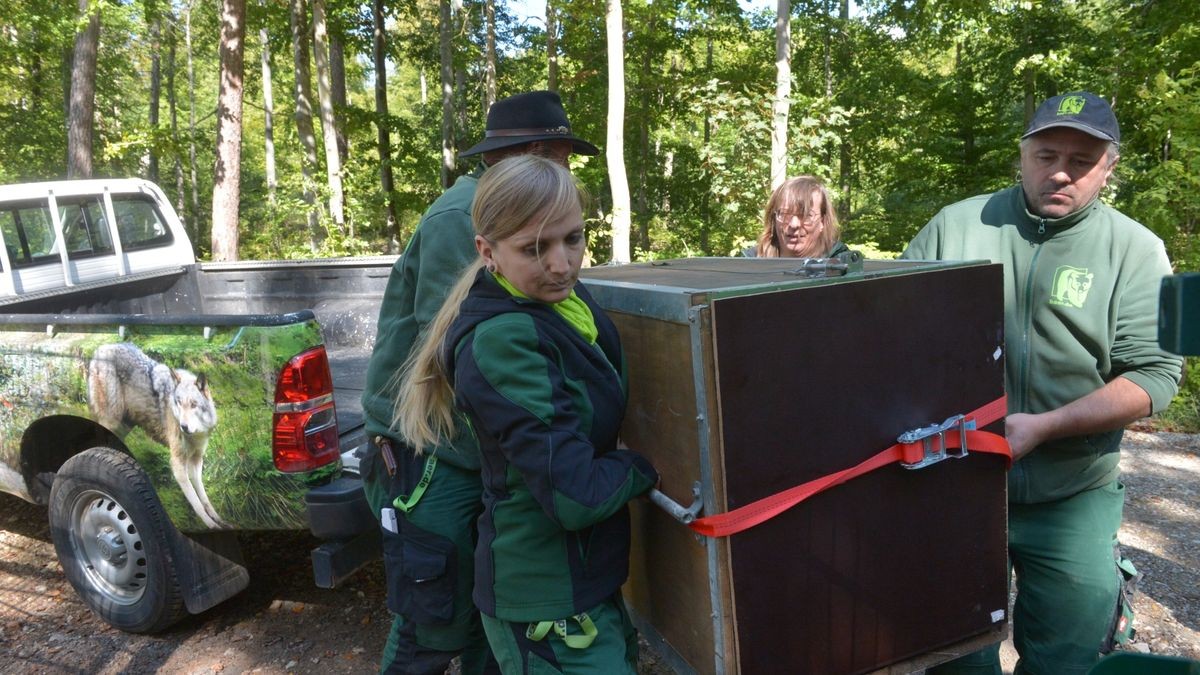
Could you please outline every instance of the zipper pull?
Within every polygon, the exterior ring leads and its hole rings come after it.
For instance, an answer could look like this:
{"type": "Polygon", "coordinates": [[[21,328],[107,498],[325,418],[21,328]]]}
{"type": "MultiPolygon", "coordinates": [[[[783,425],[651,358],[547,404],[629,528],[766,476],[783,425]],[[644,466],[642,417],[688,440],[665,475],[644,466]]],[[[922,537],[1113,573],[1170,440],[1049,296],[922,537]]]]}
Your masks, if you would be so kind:
{"type": "Polygon", "coordinates": [[[1038,235],[1043,236],[1046,230],[1045,227],[1045,221],[1041,219],[1039,221],[1038,235]]]}

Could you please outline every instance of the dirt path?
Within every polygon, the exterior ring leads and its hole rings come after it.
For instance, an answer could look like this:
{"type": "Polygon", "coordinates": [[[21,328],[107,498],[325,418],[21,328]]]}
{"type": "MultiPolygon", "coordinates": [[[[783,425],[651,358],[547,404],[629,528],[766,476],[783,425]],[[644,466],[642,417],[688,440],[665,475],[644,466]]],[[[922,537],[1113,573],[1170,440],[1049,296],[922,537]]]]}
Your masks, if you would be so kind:
{"type": "Polygon", "coordinates": [[[1126,507],[1120,537],[1125,555],[1133,560],[1143,576],[1135,601],[1137,635],[1131,647],[1139,651],[1180,656],[1200,660],[1200,435],[1132,432],[1126,434],[1121,465],[1127,490],[1126,507]]]}
{"type": "MultiPolygon", "coordinates": [[[[0,494],[0,671],[22,673],[375,673],[389,622],[383,603],[383,574],[379,562],[357,575],[343,588],[326,592],[310,583],[308,553],[314,541],[298,533],[266,533],[242,538],[252,580],[250,589],[203,615],[188,619],[158,637],[123,634],[98,621],[76,598],[55,560],[44,509],[0,494]]],[[[1128,495],[1121,540],[1145,577],[1135,601],[1139,632],[1132,647],[1140,651],[1200,658],[1200,435],[1130,432],[1126,438],[1123,466],[1128,495]]],[[[662,673],[660,668],[647,666],[645,673],[662,673]]]]}

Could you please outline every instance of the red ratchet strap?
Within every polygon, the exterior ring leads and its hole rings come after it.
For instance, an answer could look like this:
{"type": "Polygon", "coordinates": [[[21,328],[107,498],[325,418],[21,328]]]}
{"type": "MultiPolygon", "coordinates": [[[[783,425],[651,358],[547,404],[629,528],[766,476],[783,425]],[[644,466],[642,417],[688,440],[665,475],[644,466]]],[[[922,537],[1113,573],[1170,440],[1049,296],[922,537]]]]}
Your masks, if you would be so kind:
{"type": "Polygon", "coordinates": [[[893,462],[901,462],[909,468],[919,468],[944,458],[965,456],[968,446],[970,451],[1000,455],[1006,459],[1006,467],[1011,467],[1012,460],[1010,447],[1003,436],[968,427],[984,427],[1004,417],[1007,411],[1006,397],[1002,397],[964,416],[952,418],[942,425],[928,428],[932,434],[907,442],[899,442],[855,466],[799,485],[722,514],[717,514],[695,520],[688,525],[697,533],[711,537],[725,537],[753,527],[774,517],[812,496],[893,462]],[[960,455],[945,454],[947,449],[963,449],[960,455]],[[930,454],[941,455],[930,461],[926,461],[930,454]]]}

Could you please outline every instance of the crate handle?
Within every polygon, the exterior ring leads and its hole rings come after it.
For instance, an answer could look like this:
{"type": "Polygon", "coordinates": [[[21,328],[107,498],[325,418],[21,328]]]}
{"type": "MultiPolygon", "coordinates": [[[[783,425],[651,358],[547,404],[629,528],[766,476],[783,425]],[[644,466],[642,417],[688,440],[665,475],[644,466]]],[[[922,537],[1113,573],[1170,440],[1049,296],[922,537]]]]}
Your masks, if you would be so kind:
{"type": "Polygon", "coordinates": [[[650,500],[674,519],[685,525],[689,524],[694,521],[703,509],[703,501],[701,495],[701,483],[697,481],[693,484],[692,491],[693,501],[691,505],[686,507],[676,502],[656,488],[652,488],[648,494],[650,500]]]}

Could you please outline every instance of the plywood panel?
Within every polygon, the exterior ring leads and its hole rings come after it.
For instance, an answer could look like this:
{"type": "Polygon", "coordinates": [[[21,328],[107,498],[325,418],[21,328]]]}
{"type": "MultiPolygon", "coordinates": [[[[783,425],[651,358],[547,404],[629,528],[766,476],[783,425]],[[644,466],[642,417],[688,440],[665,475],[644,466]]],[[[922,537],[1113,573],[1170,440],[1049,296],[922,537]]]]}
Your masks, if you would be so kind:
{"type": "MultiPolygon", "coordinates": [[[[856,464],[893,443],[898,433],[982,406],[1003,393],[1002,312],[998,266],[959,269],[718,300],[713,309],[726,484],[731,508],[856,464]]],[[[1005,477],[1001,459],[974,455],[914,472],[891,466],[825,492],[765,524],[730,538],[731,566],[740,672],[859,673],[955,642],[992,628],[992,612],[1006,609],[1005,528],[1005,477]]]]}
{"type": "MultiPolygon", "coordinates": [[[[630,396],[621,440],[647,456],[662,476],[661,490],[679,502],[690,504],[692,484],[701,479],[700,442],[690,327],[614,312],[609,313],[619,331],[630,368],[630,396]]],[[[714,637],[710,591],[710,572],[705,545],[690,530],[644,500],[631,504],[633,539],[630,580],[624,592],[638,615],[653,624],[672,648],[701,673],[713,672],[714,637]]]]}

